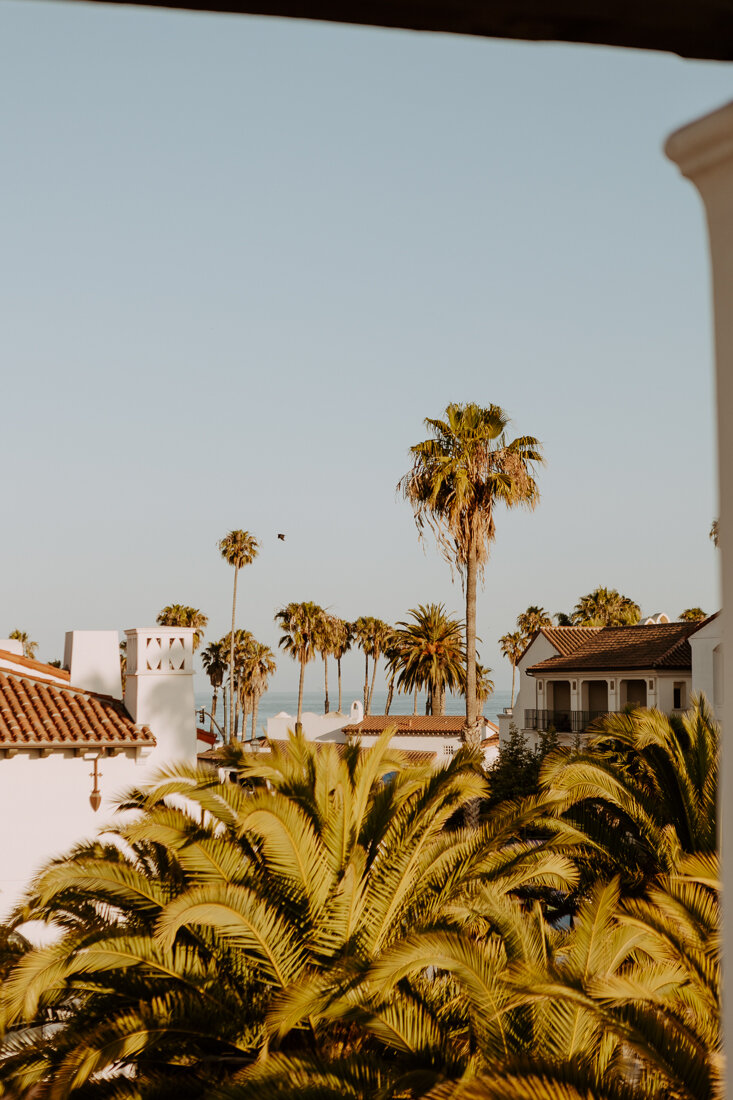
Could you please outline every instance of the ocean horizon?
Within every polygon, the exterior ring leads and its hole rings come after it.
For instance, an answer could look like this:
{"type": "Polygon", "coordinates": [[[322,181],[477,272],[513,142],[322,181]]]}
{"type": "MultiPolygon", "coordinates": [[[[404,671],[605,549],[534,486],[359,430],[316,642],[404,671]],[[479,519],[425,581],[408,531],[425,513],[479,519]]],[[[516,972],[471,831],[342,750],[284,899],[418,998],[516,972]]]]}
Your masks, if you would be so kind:
{"type": "MultiPolygon", "coordinates": [[[[258,732],[262,733],[266,726],[267,719],[283,712],[295,716],[297,708],[297,687],[292,691],[268,691],[260,700],[257,719],[258,732]]],[[[511,703],[511,691],[498,691],[493,693],[484,706],[483,713],[488,720],[495,722],[499,713],[511,703]]],[[[303,700],[303,711],[322,715],[324,711],[324,694],[322,690],[305,690],[303,700]]],[[[395,694],[390,711],[392,715],[413,714],[413,697],[395,694]]],[[[465,713],[464,697],[448,695],[446,701],[446,715],[459,715],[465,713]]],[[[388,693],[385,689],[379,690],[375,687],[371,710],[374,715],[383,714],[388,693]]],[[[343,711],[348,714],[353,700],[362,701],[362,689],[343,691],[343,711]]],[[[195,691],[196,707],[211,711],[212,691],[195,691]]],[[[338,704],[338,690],[329,692],[330,710],[335,711],[338,704]]],[[[425,694],[418,696],[418,714],[425,714],[425,694]]],[[[216,717],[220,722],[222,713],[222,701],[219,693],[216,717]]],[[[209,730],[210,720],[207,714],[203,723],[198,724],[209,730]]],[[[248,729],[251,720],[248,715],[248,729]]]]}

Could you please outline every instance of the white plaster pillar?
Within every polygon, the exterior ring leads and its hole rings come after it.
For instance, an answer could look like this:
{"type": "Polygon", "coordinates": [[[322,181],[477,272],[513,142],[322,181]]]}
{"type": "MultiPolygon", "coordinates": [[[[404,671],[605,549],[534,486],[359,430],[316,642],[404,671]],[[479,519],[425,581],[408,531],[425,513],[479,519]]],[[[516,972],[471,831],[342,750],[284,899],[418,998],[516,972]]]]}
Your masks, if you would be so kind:
{"type": "Polygon", "coordinates": [[[170,628],[157,626],[146,629],[138,628],[126,630],[127,646],[127,664],[124,703],[135,723],[149,726],[156,740],[156,746],[149,758],[149,769],[177,761],[196,763],[197,742],[193,680],[193,628],[170,628]]]}
{"type": "MultiPolygon", "coordinates": [[[[667,141],[665,151],[698,190],[702,198],[707,218],[712,274],[716,368],[720,528],[723,638],[730,637],[730,618],[733,607],[733,102],[673,133],[667,141]]],[[[733,751],[723,749],[720,799],[722,867],[724,895],[723,954],[724,1043],[730,1060],[733,1049],[733,906],[729,900],[733,891],[733,847],[727,835],[731,828],[731,816],[724,811],[733,794],[733,751]]],[[[722,719],[724,729],[733,730],[733,646],[726,646],[723,655],[724,700],[722,719]]],[[[690,384],[694,384],[694,368],[691,364],[690,384]]]]}

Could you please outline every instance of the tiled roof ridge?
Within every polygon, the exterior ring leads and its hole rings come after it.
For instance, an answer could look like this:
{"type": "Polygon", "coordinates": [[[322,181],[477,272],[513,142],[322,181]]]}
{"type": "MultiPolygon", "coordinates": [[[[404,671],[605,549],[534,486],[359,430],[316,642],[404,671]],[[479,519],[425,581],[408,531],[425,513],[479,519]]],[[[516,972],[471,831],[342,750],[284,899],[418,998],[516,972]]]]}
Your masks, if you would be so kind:
{"type": "Polygon", "coordinates": [[[22,667],[34,668],[46,672],[47,674],[63,680],[70,680],[70,674],[68,670],[51,665],[46,662],[42,662],[0,648],[0,660],[7,660],[22,667]]]}

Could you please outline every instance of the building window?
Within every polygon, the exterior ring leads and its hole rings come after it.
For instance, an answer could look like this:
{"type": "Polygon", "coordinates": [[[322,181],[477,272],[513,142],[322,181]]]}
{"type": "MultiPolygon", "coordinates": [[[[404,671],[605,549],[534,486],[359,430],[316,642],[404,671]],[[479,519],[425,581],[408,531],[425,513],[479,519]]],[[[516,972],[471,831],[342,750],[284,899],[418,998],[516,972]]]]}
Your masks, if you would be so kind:
{"type": "Polygon", "coordinates": [[[543,684],[544,683],[540,682],[538,684],[538,691],[541,693],[543,689],[543,684]]]}
{"type": "Polygon", "coordinates": [[[443,755],[450,756],[454,755],[455,749],[453,745],[449,744],[443,744],[443,755]]]}
{"type": "Polygon", "coordinates": [[[648,690],[650,691],[654,691],[655,684],[654,680],[649,680],[648,683],[648,690]]]}
{"type": "Polygon", "coordinates": [[[572,690],[575,691],[577,690],[577,683],[578,682],[574,681],[572,683],[572,690]]]}
{"type": "Polygon", "coordinates": [[[613,680],[612,679],[609,683],[610,690],[615,690],[615,681],[613,680]]]}
{"type": "Polygon", "coordinates": [[[686,705],[685,692],[685,682],[675,682],[673,686],[673,709],[677,710],[684,709],[686,705]]]}

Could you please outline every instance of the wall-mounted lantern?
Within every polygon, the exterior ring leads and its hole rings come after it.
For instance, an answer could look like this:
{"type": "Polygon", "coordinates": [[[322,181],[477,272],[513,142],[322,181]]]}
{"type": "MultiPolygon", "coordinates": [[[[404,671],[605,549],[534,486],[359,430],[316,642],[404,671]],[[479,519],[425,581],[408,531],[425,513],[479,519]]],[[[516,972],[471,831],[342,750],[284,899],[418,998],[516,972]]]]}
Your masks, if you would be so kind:
{"type": "Polygon", "coordinates": [[[101,774],[98,769],[98,762],[99,758],[95,755],[93,763],[93,772],[89,774],[94,779],[92,791],[89,798],[90,804],[94,812],[97,812],[101,804],[101,793],[99,789],[99,781],[101,774]]]}

